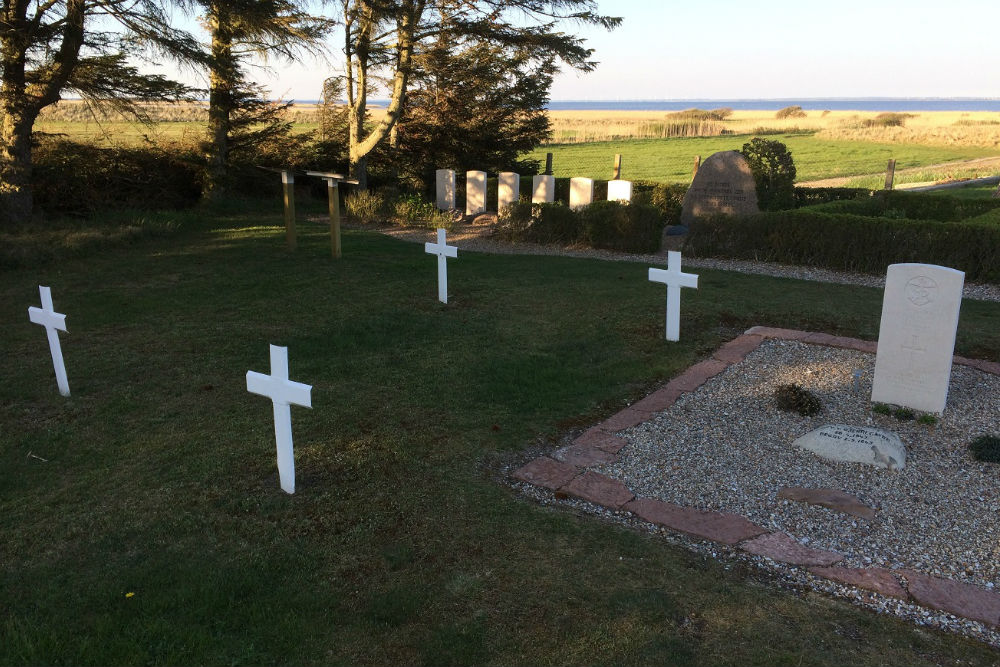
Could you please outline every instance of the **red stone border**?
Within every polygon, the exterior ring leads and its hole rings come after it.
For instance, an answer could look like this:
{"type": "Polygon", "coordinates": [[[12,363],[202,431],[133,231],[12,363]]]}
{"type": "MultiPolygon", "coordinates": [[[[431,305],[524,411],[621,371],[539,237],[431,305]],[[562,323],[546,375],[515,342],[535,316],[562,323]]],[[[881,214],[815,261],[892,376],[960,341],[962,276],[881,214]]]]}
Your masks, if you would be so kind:
{"type": "MultiPolygon", "coordinates": [[[[539,457],[514,472],[512,477],[527,483],[552,490],[560,498],[572,496],[617,511],[626,511],[646,521],[682,533],[724,544],[738,546],[744,551],[789,564],[804,566],[816,576],[913,602],[1000,628],[1000,592],[986,590],[974,585],[906,570],[887,570],[883,568],[851,568],[832,565],[843,559],[842,554],[805,547],[785,533],[768,531],[741,516],[722,512],[698,510],[653,499],[636,497],[622,482],[583,468],[616,461],[619,451],[628,443],[615,433],[651,419],[656,413],[666,410],[684,393],[694,392],[709,379],[719,374],[731,365],[742,361],[767,338],[781,339],[873,353],[877,350],[877,342],[813,332],[758,326],[719,347],[709,359],[697,363],[659,389],[588,430],[549,457],[539,457]]],[[[953,363],[972,367],[989,374],[1000,375],[1000,363],[954,356],[953,363]]]]}

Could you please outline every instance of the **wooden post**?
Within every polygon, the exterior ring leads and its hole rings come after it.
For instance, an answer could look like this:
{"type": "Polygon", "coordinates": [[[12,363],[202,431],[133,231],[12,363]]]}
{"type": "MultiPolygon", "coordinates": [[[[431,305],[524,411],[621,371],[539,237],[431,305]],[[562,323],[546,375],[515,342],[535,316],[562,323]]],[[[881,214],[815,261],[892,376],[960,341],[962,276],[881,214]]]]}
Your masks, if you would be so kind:
{"type": "Polygon", "coordinates": [[[614,158],[614,162],[613,175],[612,180],[619,180],[621,177],[621,172],[622,154],[616,154],[614,158]]]}
{"type": "Polygon", "coordinates": [[[294,174],[289,170],[282,170],[282,178],[284,202],[284,214],[286,230],[286,239],[287,245],[290,250],[295,250],[297,245],[295,225],[294,186],[294,174]]]}
{"type": "Polygon", "coordinates": [[[692,177],[696,176],[698,171],[700,167],[701,160],[701,156],[695,156],[694,161],[693,172],[692,177]]]}
{"type": "Polygon", "coordinates": [[[332,254],[335,259],[339,259],[342,255],[341,244],[339,198],[339,189],[337,179],[327,179],[328,189],[332,254]]]}
{"type": "Polygon", "coordinates": [[[553,153],[546,153],[546,165],[544,175],[552,175],[552,171],[553,153]]]}
{"type": "Polygon", "coordinates": [[[889,159],[887,167],[885,184],[884,190],[893,190],[894,173],[896,161],[895,159],[889,159]]]}

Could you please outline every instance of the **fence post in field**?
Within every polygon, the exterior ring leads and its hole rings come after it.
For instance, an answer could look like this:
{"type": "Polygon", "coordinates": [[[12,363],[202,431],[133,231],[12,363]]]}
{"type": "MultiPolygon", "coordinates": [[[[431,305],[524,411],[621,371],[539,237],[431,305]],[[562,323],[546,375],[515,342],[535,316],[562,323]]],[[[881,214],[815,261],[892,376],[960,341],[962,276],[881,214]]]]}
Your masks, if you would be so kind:
{"type": "Polygon", "coordinates": [[[885,183],[884,190],[893,190],[894,173],[896,161],[895,159],[889,159],[887,167],[885,183]]]}
{"type": "Polygon", "coordinates": [[[620,180],[621,176],[621,172],[622,154],[616,154],[614,160],[614,164],[612,180],[620,180]]]}
{"type": "Polygon", "coordinates": [[[696,176],[701,163],[701,156],[697,155],[694,159],[694,163],[692,177],[696,176]]]}
{"type": "Polygon", "coordinates": [[[286,231],[286,241],[287,245],[290,250],[295,250],[297,245],[295,224],[294,183],[294,176],[292,170],[281,170],[282,179],[284,208],[284,216],[286,231]]]}
{"type": "Polygon", "coordinates": [[[546,154],[546,163],[545,170],[543,175],[552,175],[552,170],[553,154],[550,152],[546,154]]]}

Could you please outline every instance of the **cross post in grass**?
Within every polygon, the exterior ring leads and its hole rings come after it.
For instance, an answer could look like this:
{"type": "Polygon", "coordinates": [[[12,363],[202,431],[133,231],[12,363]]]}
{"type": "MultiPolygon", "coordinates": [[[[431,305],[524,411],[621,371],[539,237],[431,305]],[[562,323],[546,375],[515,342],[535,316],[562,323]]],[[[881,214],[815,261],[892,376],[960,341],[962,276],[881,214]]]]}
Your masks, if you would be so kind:
{"type": "Polygon", "coordinates": [[[288,366],[287,347],[270,345],[271,376],[248,370],[246,376],[247,388],[249,392],[265,396],[272,399],[277,453],[277,460],[281,489],[290,494],[295,493],[295,477],[290,404],[311,408],[311,386],[288,380],[288,366]]]}
{"type": "Polygon", "coordinates": [[[344,175],[327,172],[307,171],[307,175],[319,177],[326,181],[328,194],[332,255],[336,260],[342,257],[341,241],[339,194],[339,183],[358,184],[358,180],[347,179],[344,175]]]}
{"type": "Polygon", "coordinates": [[[425,253],[437,255],[438,259],[438,300],[447,305],[447,270],[446,257],[457,257],[457,247],[446,245],[446,230],[442,228],[437,228],[437,244],[425,242],[425,253]]]}
{"type": "Polygon", "coordinates": [[[670,341],[679,341],[680,287],[697,288],[698,276],[681,272],[681,253],[676,251],[668,251],[668,270],[649,268],[648,277],[650,281],[663,283],[667,285],[666,316],[666,339],[670,341]]]}
{"type": "Polygon", "coordinates": [[[69,396],[70,392],[60,342],[57,331],[67,331],[65,320],[65,314],[56,313],[54,310],[50,287],[46,286],[39,286],[42,308],[32,307],[28,308],[30,322],[45,326],[59,391],[62,396],[69,396]]]}

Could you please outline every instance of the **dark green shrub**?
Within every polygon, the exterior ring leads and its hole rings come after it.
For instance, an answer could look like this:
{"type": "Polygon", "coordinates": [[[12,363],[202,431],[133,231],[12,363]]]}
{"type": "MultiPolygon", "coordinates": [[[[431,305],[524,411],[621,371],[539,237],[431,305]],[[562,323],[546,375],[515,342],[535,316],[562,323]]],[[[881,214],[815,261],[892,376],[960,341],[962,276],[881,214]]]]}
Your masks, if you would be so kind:
{"type": "Polygon", "coordinates": [[[938,419],[935,415],[931,414],[922,414],[917,420],[919,424],[932,426],[938,423],[938,419]]]}
{"type": "Polygon", "coordinates": [[[911,421],[915,419],[915,412],[909,408],[901,407],[894,410],[892,414],[897,420],[902,421],[911,421]]]}
{"type": "Polygon", "coordinates": [[[789,209],[795,206],[794,184],[796,171],[792,157],[784,143],[755,137],[749,142],[743,145],[742,152],[748,162],[755,179],[758,201],[761,210],[770,211],[789,209]]]}
{"type": "Polygon", "coordinates": [[[963,270],[968,281],[1000,282],[1000,266],[995,259],[995,249],[1000,247],[1000,225],[980,222],[941,222],[922,220],[897,220],[849,215],[834,215],[802,209],[765,213],[737,218],[718,216],[702,219],[690,229],[684,251],[692,256],[730,258],[813,266],[880,275],[893,263],[914,262],[937,264],[963,270]]]}
{"type": "Polygon", "coordinates": [[[886,404],[880,403],[874,403],[871,409],[873,413],[879,414],[883,415],[888,416],[892,414],[892,408],[886,404]]]}
{"type": "Polygon", "coordinates": [[[818,413],[822,407],[819,400],[813,393],[797,384],[785,384],[777,387],[774,392],[774,396],[779,409],[796,412],[803,416],[812,416],[818,413]]]}
{"type": "Polygon", "coordinates": [[[813,206],[838,201],[870,198],[873,194],[872,190],[860,188],[814,188],[794,187],[794,199],[796,207],[813,206]]]}
{"type": "Polygon", "coordinates": [[[48,214],[82,216],[110,209],[132,209],[145,210],[181,208],[195,204],[201,196],[201,158],[194,145],[119,147],[105,147],[63,139],[42,138],[33,150],[33,193],[36,206],[48,214]]]}
{"type": "Polygon", "coordinates": [[[503,241],[521,241],[526,240],[527,231],[532,222],[532,211],[533,205],[529,202],[519,200],[498,213],[498,221],[493,230],[492,235],[496,238],[503,241]]]}
{"type": "Polygon", "coordinates": [[[786,107],[776,112],[775,117],[776,119],[799,118],[806,117],[806,112],[798,105],[786,107]]]}
{"type": "Polygon", "coordinates": [[[594,203],[580,211],[579,216],[583,221],[583,241],[593,247],[632,252],[654,253],[659,250],[664,223],[658,209],[640,203],[624,204],[617,202],[600,201],[594,203]]]}
{"type": "Polygon", "coordinates": [[[1000,436],[996,435],[984,435],[975,439],[971,442],[969,447],[972,455],[978,461],[994,463],[1000,463],[1000,436]]]}
{"type": "Polygon", "coordinates": [[[581,239],[582,222],[577,214],[566,205],[560,203],[532,204],[532,221],[527,229],[526,240],[537,243],[573,244],[581,239]]]}
{"type": "Polygon", "coordinates": [[[1000,201],[987,199],[965,199],[947,196],[930,196],[926,194],[895,191],[875,191],[871,197],[854,199],[849,201],[835,201],[816,205],[813,210],[829,213],[843,213],[876,217],[884,217],[915,220],[932,220],[944,222],[953,222],[973,218],[1000,209],[1000,201]]]}

